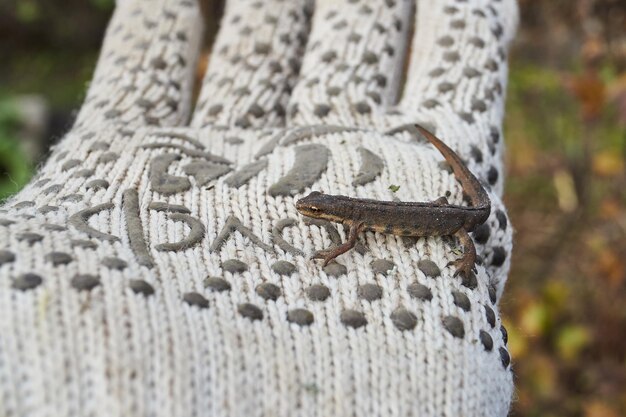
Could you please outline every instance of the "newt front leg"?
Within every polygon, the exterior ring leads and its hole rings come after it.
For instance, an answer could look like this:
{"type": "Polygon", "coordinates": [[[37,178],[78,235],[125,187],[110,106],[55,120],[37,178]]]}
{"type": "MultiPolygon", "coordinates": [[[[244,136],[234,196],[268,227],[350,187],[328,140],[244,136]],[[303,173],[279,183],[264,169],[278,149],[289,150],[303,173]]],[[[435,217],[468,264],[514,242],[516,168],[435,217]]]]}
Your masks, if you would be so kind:
{"type": "Polygon", "coordinates": [[[323,259],[324,261],[323,266],[325,266],[332,260],[338,256],[348,251],[353,248],[356,244],[358,235],[363,229],[364,223],[356,222],[349,223],[350,229],[348,238],[346,242],[336,247],[323,250],[319,251],[312,256],[312,259],[323,259]]]}
{"type": "Polygon", "coordinates": [[[476,250],[472,239],[465,229],[461,228],[453,235],[456,236],[463,247],[463,256],[459,259],[455,261],[451,261],[449,265],[454,265],[457,269],[453,276],[461,274],[464,276],[469,276],[475,265],[476,257],[476,250]]]}

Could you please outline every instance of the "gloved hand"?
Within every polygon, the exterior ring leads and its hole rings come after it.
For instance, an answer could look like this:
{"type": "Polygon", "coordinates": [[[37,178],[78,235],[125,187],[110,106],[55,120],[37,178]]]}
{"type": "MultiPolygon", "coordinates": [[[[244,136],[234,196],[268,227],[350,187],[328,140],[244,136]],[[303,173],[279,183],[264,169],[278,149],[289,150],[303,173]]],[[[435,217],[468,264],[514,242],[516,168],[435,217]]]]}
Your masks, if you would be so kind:
{"type": "Polygon", "coordinates": [[[416,12],[407,0],[308,1],[304,0],[229,0],[196,105],[192,108],[192,83],[202,24],[198,7],[192,0],[118,1],[89,92],[74,127],[58,145],[33,181],[0,210],[0,416],[506,416],[513,388],[510,361],[497,307],[510,264],[511,230],[502,201],[502,122],[508,46],[518,19],[514,0],[417,1],[416,12]],[[359,246],[325,267],[308,256],[347,237],[335,224],[307,220],[297,213],[293,201],[313,191],[383,200],[430,201],[447,194],[449,202],[463,205],[460,185],[433,147],[393,128],[416,121],[425,125],[458,152],[489,190],[492,206],[490,219],[473,234],[481,260],[474,275],[455,277],[449,262],[459,258],[456,240],[444,237],[406,238],[369,232],[361,235],[359,246]],[[405,83],[402,76],[406,55],[409,61],[405,83]]]}

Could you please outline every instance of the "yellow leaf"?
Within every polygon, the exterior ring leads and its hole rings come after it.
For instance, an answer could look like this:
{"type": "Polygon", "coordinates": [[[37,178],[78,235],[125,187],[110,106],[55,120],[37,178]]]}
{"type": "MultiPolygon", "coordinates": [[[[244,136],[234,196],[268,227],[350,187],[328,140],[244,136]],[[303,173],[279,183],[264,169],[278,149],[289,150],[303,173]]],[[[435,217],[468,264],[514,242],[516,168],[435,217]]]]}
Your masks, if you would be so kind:
{"type": "Polygon", "coordinates": [[[533,336],[542,336],[547,328],[549,315],[545,306],[537,302],[534,301],[524,307],[521,313],[520,324],[520,328],[525,334],[533,336]]]}
{"type": "Polygon", "coordinates": [[[578,207],[578,199],[573,179],[570,173],[564,170],[560,170],[554,173],[553,180],[554,186],[556,190],[559,207],[565,212],[572,212],[578,207]]]}
{"type": "Polygon", "coordinates": [[[605,403],[600,401],[595,400],[588,404],[584,407],[585,411],[585,417],[621,417],[615,410],[605,403]]]}
{"type": "Polygon", "coordinates": [[[592,168],[595,175],[606,177],[612,177],[620,174],[624,169],[624,162],[619,153],[611,150],[604,150],[593,155],[592,162],[592,168]]]}
{"type": "Polygon", "coordinates": [[[563,327],[559,332],[556,342],[560,357],[566,360],[571,360],[577,358],[579,354],[589,343],[591,339],[589,332],[585,327],[573,325],[563,327]]]}

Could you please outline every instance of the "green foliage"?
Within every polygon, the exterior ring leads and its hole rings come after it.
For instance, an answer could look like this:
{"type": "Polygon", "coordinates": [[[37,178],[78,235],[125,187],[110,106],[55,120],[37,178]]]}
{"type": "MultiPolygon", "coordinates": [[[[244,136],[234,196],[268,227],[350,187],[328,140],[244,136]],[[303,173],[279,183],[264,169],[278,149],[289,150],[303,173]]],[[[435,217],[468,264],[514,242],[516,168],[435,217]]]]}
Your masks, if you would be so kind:
{"type": "Polygon", "coordinates": [[[27,159],[21,150],[15,137],[15,133],[19,125],[19,119],[15,110],[13,103],[8,99],[0,97],[0,202],[9,196],[20,190],[22,186],[26,184],[31,175],[31,169],[27,159]]]}

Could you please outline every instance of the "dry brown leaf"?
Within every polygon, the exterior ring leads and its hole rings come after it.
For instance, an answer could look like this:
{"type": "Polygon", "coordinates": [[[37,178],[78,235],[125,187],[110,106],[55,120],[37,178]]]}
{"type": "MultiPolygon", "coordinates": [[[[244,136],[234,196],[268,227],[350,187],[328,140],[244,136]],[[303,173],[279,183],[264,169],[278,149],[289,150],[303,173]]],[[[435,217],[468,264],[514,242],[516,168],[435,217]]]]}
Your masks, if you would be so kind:
{"type": "Polygon", "coordinates": [[[589,69],[582,74],[572,77],[567,81],[567,85],[579,102],[581,106],[582,114],[583,119],[588,122],[595,121],[602,112],[606,99],[606,89],[604,83],[599,77],[596,71],[589,69]]]}

